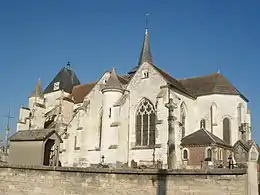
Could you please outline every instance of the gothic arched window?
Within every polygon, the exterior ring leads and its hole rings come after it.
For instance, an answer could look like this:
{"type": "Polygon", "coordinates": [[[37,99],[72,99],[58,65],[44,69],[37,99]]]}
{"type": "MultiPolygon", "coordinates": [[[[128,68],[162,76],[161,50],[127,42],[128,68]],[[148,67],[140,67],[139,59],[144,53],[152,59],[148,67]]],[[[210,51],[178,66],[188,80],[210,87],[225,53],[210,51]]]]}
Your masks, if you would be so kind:
{"type": "Polygon", "coordinates": [[[136,114],[136,145],[143,146],[150,146],[155,145],[155,128],[156,124],[155,123],[156,119],[155,110],[153,105],[149,100],[145,99],[139,104],[136,114]]]}
{"type": "Polygon", "coordinates": [[[200,122],[200,128],[204,128],[205,130],[206,126],[206,122],[205,119],[202,119],[200,122]]]}
{"type": "Polygon", "coordinates": [[[186,131],[186,127],[185,129],[186,125],[186,118],[185,105],[183,102],[180,107],[180,116],[181,130],[181,136],[182,136],[181,138],[185,137],[186,131]]]}
{"type": "Polygon", "coordinates": [[[224,118],[223,121],[223,139],[226,143],[230,144],[231,143],[230,134],[231,133],[230,130],[230,119],[228,118],[224,118]]]}

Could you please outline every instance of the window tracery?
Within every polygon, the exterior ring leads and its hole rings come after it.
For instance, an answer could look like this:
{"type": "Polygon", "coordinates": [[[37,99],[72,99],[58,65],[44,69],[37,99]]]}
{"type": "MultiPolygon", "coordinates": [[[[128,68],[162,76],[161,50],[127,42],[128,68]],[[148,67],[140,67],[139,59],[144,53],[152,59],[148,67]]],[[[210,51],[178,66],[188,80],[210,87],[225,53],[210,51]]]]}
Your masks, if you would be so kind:
{"type": "Polygon", "coordinates": [[[151,146],[155,145],[155,139],[156,117],[155,110],[153,105],[148,99],[144,99],[139,105],[136,114],[136,145],[139,146],[151,146]]]}

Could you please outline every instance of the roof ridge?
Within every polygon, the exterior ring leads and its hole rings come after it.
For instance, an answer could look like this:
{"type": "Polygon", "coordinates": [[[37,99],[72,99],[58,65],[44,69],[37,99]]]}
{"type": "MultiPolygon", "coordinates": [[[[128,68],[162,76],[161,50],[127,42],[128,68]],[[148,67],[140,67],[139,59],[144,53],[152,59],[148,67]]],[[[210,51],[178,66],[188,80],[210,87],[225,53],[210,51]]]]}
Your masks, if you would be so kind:
{"type": "Polygon", "coordinates": [[[177,79],[179,80],[183,80],[194,79],[199,78],[206,77],[219,74],[222,74],[218,72],[214,72],[212,73],[206,74],[195,76],[183,78],[177,79]]]}
{"type": "MultiPolygon", "coordinates": [[[[216,140],[214,139],[213,138],[210,134],[212,134],[203,128],[201,129],[209,136],[212,141],[216,144],[216,140]]],[[[214,134],[213,133],[213,135],[214,135],[214,134]]]]}
{"type": "Polygon", "coordinates": [[[98,81],[92,81],[94,82],[85,83],[74,86],[75,88],[78,87],[82,86],[83,85],[94,84],[98,81]]]}
{"type": "Polygon", "coordinates": [[[184,85],[178,80],[174,77],[165,71],[154,64],[151,64],[151,66],[153,66],[166,81],[167,82],[173,86],[178,90],[183,93],[194,98],[194,95],[188,91],[184,85]],[[180,86],[178,86],[174,85],[176,84],[180,86]],[[175,82],[177,83],[174,84],[174,82],[175,82]]]}

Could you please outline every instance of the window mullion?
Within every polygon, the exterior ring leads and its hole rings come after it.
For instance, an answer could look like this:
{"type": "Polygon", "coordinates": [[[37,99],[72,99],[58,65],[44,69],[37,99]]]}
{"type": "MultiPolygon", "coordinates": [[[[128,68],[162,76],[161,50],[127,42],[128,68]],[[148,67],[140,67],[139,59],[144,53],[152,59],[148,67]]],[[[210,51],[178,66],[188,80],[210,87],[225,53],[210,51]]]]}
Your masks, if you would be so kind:
{"type": "Polygon", "coordinates": [[[141,132],[141,145],[143,145],[143,113],[141,113],[141,130],[140,128],[141,132]]]}
{"type": "Polygon", "coordinates": [[[150,144],[150,112],[148,115],[148,128],[147,126],[148,130],[148,139],[147,143],[148,147],[150,144]]]}

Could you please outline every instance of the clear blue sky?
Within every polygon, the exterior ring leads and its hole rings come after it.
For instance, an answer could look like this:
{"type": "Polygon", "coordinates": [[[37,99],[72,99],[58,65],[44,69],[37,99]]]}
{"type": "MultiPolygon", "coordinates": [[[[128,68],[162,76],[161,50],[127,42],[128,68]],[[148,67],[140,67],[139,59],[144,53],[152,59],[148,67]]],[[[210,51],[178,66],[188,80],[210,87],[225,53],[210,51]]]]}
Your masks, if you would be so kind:
{"type": "Polygon", "coordinates": [[[20,104],[27,104],[28,98],[38,78],[42,79],[43,85],[46,86],[59,70],[69,61],[83,83],[97,79],[105,71],[115,66],[120,73],[126,72],[137,64],[145,26],[145,13],[150,11],[153,15],[149,18],[149,35],[155,64],[167,71],[177,78],[193,76],[211,73],[219,70],[242,92],[250,99],[250,105],[252,112],[252,126],[255,139],[260,142],[259,126],[260,104],[259,74],[260,70],[259,62],[260,52],[260,0],[220,0],[216,1],[202,0],[186,0],[182,1],[166,0],[134,0],[130,1],[114,0],[81,0],[74,1],[62,0],[12,0],[8,1],[0,1],[0,60],[1,65],[0,80],[2,87],[0,117],[0,127],[2,135],[6,124],[5,116],[10,108],[15,118],[11,123],[12,131],[15,131],[20,104]]]}

